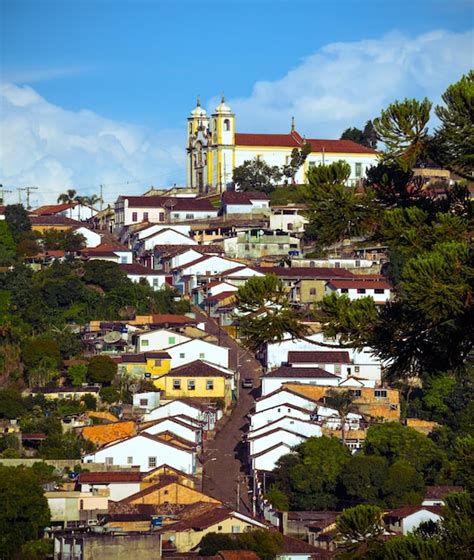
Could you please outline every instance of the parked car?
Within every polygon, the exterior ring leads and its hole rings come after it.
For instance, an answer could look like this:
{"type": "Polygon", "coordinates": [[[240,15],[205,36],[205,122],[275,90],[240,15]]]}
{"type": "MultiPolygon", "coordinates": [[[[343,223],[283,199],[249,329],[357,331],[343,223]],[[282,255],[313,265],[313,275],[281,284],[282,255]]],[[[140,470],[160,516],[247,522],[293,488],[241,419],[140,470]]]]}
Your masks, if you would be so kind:
{"type": "Polygon", "coordinates": [[[241,384],[243,389],[244,388],[253,388],[253,379],[248,377],[247,378],[243,378],[241,384]]]}

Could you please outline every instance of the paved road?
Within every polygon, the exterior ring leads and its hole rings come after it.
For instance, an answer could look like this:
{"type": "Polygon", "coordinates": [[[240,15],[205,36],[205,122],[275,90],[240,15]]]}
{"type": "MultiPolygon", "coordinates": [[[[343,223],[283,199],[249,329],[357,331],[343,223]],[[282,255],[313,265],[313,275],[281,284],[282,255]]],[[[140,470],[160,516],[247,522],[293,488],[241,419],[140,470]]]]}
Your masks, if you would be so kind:
{"type": "Polygon", "coordinates": [[[254,390],[238,388],[239,394],[236,405],[229,417],[225,417],[222,426],[218,431],[214,439],[205,443],[203,465],[203,491],[219,499],[233,508],[245,513],[251,513],[251,505],[249,497],[248,474],[248,466],[246,448],[242,441],[242,436],[248,431],[248,421],[247,416],[253,405],[255,396],[259,393],[260,376],[262,372],[261,366],[251,353],[238,344],[220,328],[214,320],[210,318],[198,308],[194,308],[198,318],[206,323],[206,331],[220,338],[220,344],[231,349],[230,356],[230,367],[239,371],[240,378],[251,377],[254,381],[254,390]]]}

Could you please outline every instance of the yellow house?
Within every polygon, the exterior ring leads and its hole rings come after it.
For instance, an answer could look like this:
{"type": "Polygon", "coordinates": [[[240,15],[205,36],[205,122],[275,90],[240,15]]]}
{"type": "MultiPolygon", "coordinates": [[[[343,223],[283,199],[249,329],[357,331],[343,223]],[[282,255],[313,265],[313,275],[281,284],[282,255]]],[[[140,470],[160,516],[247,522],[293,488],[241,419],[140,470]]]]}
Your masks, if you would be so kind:
{"type": "Polygon", "coordinates": [[[194,508],[195,514],[188,512],[186,518],[172,524],[164,526],[162,530],[163,541],[172,541],[179,552],[188,552],[194,549],[205,535],[209,533],[231,534],[242,533],[257,529],[266,529],[265,525],[252,518],[242,514],[234,512],[224,505],[208,504],[196,504],[194,508]]]}
{"type": "Polygon", "coordinates": [[[166,464],[165,464],[143,474],[141,480],[140,487],[141,491],[164,480],[173,478],[180,484],[192,488],[196,485],[196,479],[191,475],[189,475],[180,470],[166,464]]]}
{"type": "Polygon", "coordinates": [[[156,382],[171,370],[171,357],[167,352],[161,351],[152,351],[139,354],[123,354],[120,358],[120,367],[123,372],[135,376],[148,378],[156,384],[157,388],[164,389],[164,385],[156,382]]]}
{"type": "Polygon", "coordinates": [[[212,364],[202,360],[196,360],[192,362],[173,369],[159,381],[164,381],[164,398],[168,399],[185,398],[193,398],[223,399],[225,410],[231,404],[233,384],[233,372],[226,368],[212,364]]]}

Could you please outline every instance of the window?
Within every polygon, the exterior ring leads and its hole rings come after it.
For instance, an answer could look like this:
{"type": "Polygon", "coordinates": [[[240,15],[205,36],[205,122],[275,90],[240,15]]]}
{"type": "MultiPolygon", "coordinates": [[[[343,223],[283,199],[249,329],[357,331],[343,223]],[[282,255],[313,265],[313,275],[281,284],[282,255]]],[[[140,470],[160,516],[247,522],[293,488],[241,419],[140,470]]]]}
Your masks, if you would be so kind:
{"type": "Polygon", "coordinates": [[[289,230],[293,230],[294,226],[292,223],[288,223],[287,225],[287,229],[289,230]]]}
{"type": "Polygon", "coordinates": [[[334,369],[336,374],[340,374],[341,372],[341,364],[335,364],[334,369]]]}
{"type": "Polygon", "coordinates": [[[121,264],[127,264],[128,260],[127,257],[122,256],[120,259],[121,264]]]}
{"type": "Polygon", "coordinates": [[[180,217],[179,214],[180,213],[174,213],[173,216],[176,220],[177,219],[180,217]]]}
{"type": "Polygon", "coordinates": [[[173,389],[176,390],[180,390],[181,388],[181,381],[177,379],[174,379],[173,382],[173,389]]]}
{"type": "Polygon", "coordinates": [[[359,178],[362,176],[362,163],[356,163],[355,166],[355,175],[358,179],[359,178]]]}
{"type": "Polygon", "coordinates": [[[183,359],[185,358],[185,353],[180,353],[179,356],[182,360],[183,359]]]}
{"type": "Polygon", "coordinates": [[[316,295],[317,291],[316,293],[316,288],[310,288],[309,292],[311,296],[312,294],[313,296],[316,295]]]}
{"type": "Polygon", "coordinates": [[[158,287],[159,283],[159,279],[158,278],[154,278],[153,281],[153,287],[158,287]]]}
{"type": "Polygon", "coordinates": [[[230,121],[229,119],[225,119],[224,122],[224,131],[230,131],[230,121]]]}
{"type": "Polygon", "coordinates": [[[374,291],[375,294],[384,294],[385,290],[381,288],[375,288],[374,291]]]}
{"type": "Polygon", "coordinates": [[[341,293],[343,293],[347,294],[349,290],[347,289],[349,288],[341,288],[341,293]]]}
{"type": "Polygon", "coordinates": [[[364,288],[358,288],[357,291],[358,294],[364,294],[366,293],[366,289],[364,288]]]}
{"type": "Polygon", "coordinates": [[[205,353],[200,353],[199,355],[199,359],[205,359],[205,353]]]}
{"type": "Polygon", "coordinates": [[[219,525],[218,527],[218,531],[222,531],[222,529],[223,527],[219,525]]]}
{"type": "Polygon", "coordinates": [[[194,391],[195,389],[195,380],[188,380],[187,385],[188,390],[190,391],[194,391]]]}
{"type": "Polygon", "coordinates": [[[144,407],[148,406],[148,399],[140,399],[140,406],[144,406],[144,407]]]}
{"type": "Polygon", "coordinates": [[[387,398],[387,391],[385,390],[375,390],[374,393],[375,398],[387,398]]]}
{"type": "Polygon", "coordinates": [[[355,266],[358,267],[360,267],[361,263],[360,260],[356,260],[355,262],[355,266]]]}
{"type": "Polygon", "coordinates": [[[240,526],[232,526],[231,528],[231,532],[234,533],[240,533],[240,526]]]}
{"type": "Polygon", "coordinates": [[[186,215],[186,219],[194,219],[194,214],[188,213],[186,215]]]}
{"type": "Polygon", "coordinates": [[[215,132],[217,129],[217,121],[215,118],[213,121],[213,128],[215,132]]]}
{"type": "Polygon", "coordinates": [[[335,264],[335,268],[337,269],[341,268],[341,263],[338,261],[336,261],[335,264]]]}
{"type": "Polygon", "coordinates": [[[133,457],[129,456],[128,458],[127,456],[127,464],[133,464],[133,457]]]}
{"type": "Polygon", "coordinates": [[[350,390],[350,395],[355,398],[360,397],[361,395],[361,390],[357,389],[353,389],[355,390],[350,390]]]}
{"type": "Polygon", "coordinates": [[[170,344],[171,345],[176,343],[176,338],[175,336],[172,336],[168,337],[168,344],[170,344]]]}
{"type": "Polygon", "coordinates": [[[206,390],[213,390],[214,388],[214,381],[212,380],[206,380],[206,390]]]}
{"type": "Polygon", "coordinates": [[[134,222],[138,221],[138,213],[136,212],[132,212],[132,221],[134,222]]]}
{"type": "Polygon", "coordinates": [[[148,459],[148,468],[156,468],[157,464],[157,460],[156,456],[149,456],[148,459]]]}
{"type": "Polygon", "coordinates": [[[144,212],[143,215],[143,221],[148,221],[149,214],[148,212],[144,212]]]}
{"type": "Polygon", "coordinates": [[[360,366],[355,366],[355,373],[359,373],[360,371],[360,366]]]}
{"type": "Polygon", "coordinates": [[[144,338],[141,342],[141,346],[146,347],[144,346],[149,346],[149,341],[145,339],[144,338]]]}
{"type": "Polygon", "coordinates": [[[191,135],[193,131],[193,127],[191,122],[189,125],[189,132],[191,135]]]}
{"type": "Polygon", "coordinates": [[[168,490],[164,490],[164,495],[168,495],[169,491],[168,490]]]}
{"type": "Polygon", "coordinates": [[[108,465],[113,465],[114,463],[113,457],[106,457],[105,460],[105,464],[108,465]]]}
{"type": "Polygon", "coordinates": [[[162,365],[162,360],[160,359],[155,359],[154,362],[154,366],[157,367],[161,367],[162,365]]]}
{"type": "Polygon", "coordinates": [[[165,214],[164,212],[160,212],[159,215],[159,220],[160,222],[164,222],[165,218],[165,214]]]}

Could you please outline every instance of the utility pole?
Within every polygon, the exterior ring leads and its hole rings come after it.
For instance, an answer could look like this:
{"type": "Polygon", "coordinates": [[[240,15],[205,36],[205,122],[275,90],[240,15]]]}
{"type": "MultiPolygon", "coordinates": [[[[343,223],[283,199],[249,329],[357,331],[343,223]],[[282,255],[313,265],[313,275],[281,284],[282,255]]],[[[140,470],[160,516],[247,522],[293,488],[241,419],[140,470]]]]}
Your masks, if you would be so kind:
{"type": "Polygon", "coordinates": [[[236,511],[239,512],[240,500],[240,487],[241,477],[239,474],[237,480],[236,499],[236,511]]]}
{"type": "Polygon", "coordinates": [[[3,205],[5,201],[5,193],[10,193],[13,191],[5,189],[1,183],[0,185],[0,204],[2,204],[3,205]]]}
{"type": "Polygon", "coordinates": [[[22,189],[17,187],[16,189],[18,192],[18,203],[22,205],[21,194],[22,189]]]}
{"type": "MultiPolygon", "coordinates": [[[[30,201],[30,197],[31,191],[38,190],[38,187],[26,187],[18,189],[20,191],[26,191],[26,199],[27,205],[26,209],[29,210],[31,209],[30,201]]],[[[20,197],[21,199],[21,194],[20,197]]]]}

